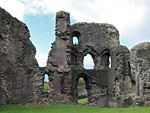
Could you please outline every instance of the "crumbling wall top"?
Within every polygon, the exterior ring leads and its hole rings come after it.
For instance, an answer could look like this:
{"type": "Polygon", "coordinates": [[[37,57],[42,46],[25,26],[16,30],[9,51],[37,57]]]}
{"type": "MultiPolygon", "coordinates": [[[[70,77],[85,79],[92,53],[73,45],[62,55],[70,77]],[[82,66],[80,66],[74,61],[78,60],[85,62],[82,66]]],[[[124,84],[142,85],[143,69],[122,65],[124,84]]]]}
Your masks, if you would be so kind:
{"type": "Polygon", "coordinates": [[[76,37],[77,37],[79,41],[79,45],[86,46],[93,46],[96,48],[94,49],[100,48],[104,48],[104,47],[108,48],[112,48],[114,46],[118,46],[120,45],[119,38],[119,34],[118,30],[112,25],[108,24],[90,23],[82,22],[81,23],[77,23],[70,26],[70,28],[71,38],[76,35],[76,37]],[[77,34],[77,33],[81,35],[79,37],[77,34]]]}

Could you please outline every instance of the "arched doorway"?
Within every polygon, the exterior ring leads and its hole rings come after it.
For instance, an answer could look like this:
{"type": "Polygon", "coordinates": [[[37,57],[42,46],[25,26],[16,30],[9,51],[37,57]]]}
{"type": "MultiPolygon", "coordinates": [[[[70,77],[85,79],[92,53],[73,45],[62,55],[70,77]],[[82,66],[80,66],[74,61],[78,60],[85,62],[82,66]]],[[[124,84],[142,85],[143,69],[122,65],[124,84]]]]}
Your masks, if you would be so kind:
{"type": "Polygon", "coordinates": [[[87,103],[88,102],[87,95],[87,91],[85,81],[83,77],[80,77],[78,80],[78,87],[77,85],[78,93],[78,103],[82,103],[80,104],[84,103],[87,103]]]}
{"type": "Polygon", "coordinates": [[[85,103],[89,102],[90,93],[89,95],[90,89],[90,81],[91,81],[90,77],[84,74],[82,74],[78,75],[78,76],[75,80],[75,85],[74,83],[75,87],[75,99],[77,103],[85,103]]]}

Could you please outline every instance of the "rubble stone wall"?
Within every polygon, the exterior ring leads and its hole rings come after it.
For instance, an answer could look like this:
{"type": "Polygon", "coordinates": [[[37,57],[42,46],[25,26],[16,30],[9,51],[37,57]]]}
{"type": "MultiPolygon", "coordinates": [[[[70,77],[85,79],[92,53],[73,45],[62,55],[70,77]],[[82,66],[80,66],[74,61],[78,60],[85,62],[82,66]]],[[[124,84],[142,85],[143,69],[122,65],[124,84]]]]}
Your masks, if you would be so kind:
{"type": "Polygon", "coordinates": [[[23,103],[33,98],[33,80],[34,70],[37,66],[38,69],[38,65],[37,62],[35,58],[35,52],[36,52],[35,48],[32,43],[29,39],[30,36],[29,31],[26,25],[15,18],[14,19],[11,15],[1,8],[0,9],[0,104],[21,103],[23,103]]]}
{"type": "Polygon", "coordinates": [[[52,44],[52,48],[49,54],[48,60],[47,63],[47,67],[46,67],[48,75],[50,76],[51,84],[50,88],[52,85],[53,87],[52,89],[51,87],[51,92],[52,92],[56,94],[64,95],[64,97],[69,98],[70,96],[71,81],[71,77],[70,72],[71,74],[70,67],[70,62],[71,58],[70,53],[70,14],[62,11],[58,12],[57,11],[56,18],[56,31],[55,29],[56,38],[55,42],[52,44]]]}
{"type": "MultiPolygon", "coordinates": [[[[72,72],[72,77],[73,83],[75,81],[77,81],[74,76],[78,77],[77,72],[75,76],[74,73],[73,69],[80,70],[78,71],[83,70],[85,72],[80,75],[84,74],[85,78],[89,76],[89,75],[84,73],[90,73],[89,72],[89,70],[84,69],[83,64],[84,55],[89,54],[92,56],[94,63],[94,68],[92,72],[91,80],[89,80],[90,88],[87,88],[88,94],[88,100],[90,104],[97,105],[103,107],[113,107],[117,106],[116,97],[124,95],[121,93],[126,91],[125,90],[124,80],[126,76],[129,76],[129,62],[128,64],[129,58],[129,51],[125,46],[121,46],[119,40],[119,34],[117,29],[112,25],[108,24],[86,23],[77,23],[72,25],[71,24],[70,30],[72,47],[71,48],[71,60],[72,72]],[[98,84],[104,79],[100,79],[101,75],[107,78],[106,82],[107,84],[106,86],[100,85],[98,84]],[[74,44],[73,42],[73,38],[74,36],[78,38],[78,44],[74,44]],[[108,73],[102,73],[104,74],[99,73],[102,71],[106,71],[108,73]],[[91,82],[96,80],[98,80],[98,81],[94,83],[91,82]],[[100,104],[103,103],[105,104],[100,104]],[[114,103],[113,105],[111,104],[114,103]]],[[[77,99],[77,92],[74,88],[77,86],[72,84],[72,91],[75,92],[71,95],[76,96],[73,98],[77,99]]]]}
{"type": "Polygon", "coordinates": [[[141,97],[141,101],[146,104],[150,104],[150,42],[143,42],[145,43],[141,43],[137,45],[131,49],[131,54],[130,58],[131,62],[132,76],[132,78],[135,82],[136,80],[136,94],[137,98],[141,97]]]}

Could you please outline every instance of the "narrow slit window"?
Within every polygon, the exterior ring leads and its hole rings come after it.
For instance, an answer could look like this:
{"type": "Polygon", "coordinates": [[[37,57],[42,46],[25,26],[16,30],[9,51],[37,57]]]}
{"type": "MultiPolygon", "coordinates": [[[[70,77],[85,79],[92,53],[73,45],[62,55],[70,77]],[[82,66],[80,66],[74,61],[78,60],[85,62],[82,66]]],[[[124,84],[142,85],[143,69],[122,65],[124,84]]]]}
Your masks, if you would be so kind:
{"type": "Polygon", "coordinates": [[[44,83],[43,87],[44,85],[44,90],[48,90],[49,88],[49,83],[50,85],[49,81],[49,77],[46,73],[44,76],[44,83]]]}
{"type": "Polygon", "coordinates": [[[111,68],[111,56],[109,56],[109,68],[111,68]]]}

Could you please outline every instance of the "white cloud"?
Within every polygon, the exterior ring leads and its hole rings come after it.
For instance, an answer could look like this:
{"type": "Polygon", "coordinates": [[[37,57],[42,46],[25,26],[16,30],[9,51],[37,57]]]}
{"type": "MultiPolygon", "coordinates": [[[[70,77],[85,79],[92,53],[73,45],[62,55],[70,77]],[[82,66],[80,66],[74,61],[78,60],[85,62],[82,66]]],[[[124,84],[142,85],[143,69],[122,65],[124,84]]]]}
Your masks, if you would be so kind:
{"type": "Polygon", "coordinates": [[[140,22],[145,10],[145,7],[143,6],[137,6],[133,3],[131,3],[127,0],[106,0],[102,2],[101,0],[96,0],[96,2],[95,3],[91,5],[91,7],[93,10],[93,11],[95,10],[99,17],[100,21],[101,22],[105,22],[113,24],[120,30],[122,31],[124,28],[125,27],[129,25],[134,25],[139,23],[140,22]]]}
{"type": "Polygon", "coordinates": [[[26,6],[25,12],[28,13],[35,13],[33,14],[40,13],[46,14],[51,13],[55,13],[58,11],[62,10],[67,11],[71,13],[72,17],[78,21],[95,22],[105,22],[115,24],[115,26],[121,30],[128,25],[132,25],[139,24],[145,11],[147,7],[147,0],[140,0],[137,2],[136,3],[137,0],[90,0],[65,0],[29,0],[25,1],[25,0],[19,0],[23,2],[24,1],[24,5],[26,6]],[[141,2],[144,1],[146,2],[141,2]]]}
{"type": "Polygon", "coordinates": [[[92,56],[89,54],[87,54],[84,58],[83,65],[84,63],[84,68],[87,69],[94,69],[94,62],[92,56]]]}
{"type": "MultiPolygon", "coordinates": [[[[58,11],[62,10],[70,12],[72,17],[78,21],[79,22],[84,22],[82,21],[89,22],[110,23],[117,27],[117,29],[119,29],[121,35],[121,39],[128,39],[128,38],[124,36],[125,31],[130,31],[130,28],[132,28],[131,30],[137,29],[138,27],[140,28],[144,21],[144,16],[146,18],[150,11],[150,1],[148,0],[0,0],[0,5],[13,15],[22,20],[24,14],[48,14],[52,13],[54,14],[58,11]]],[[[136,34],[136,30],[131,34],[136,34]]],[[[129,40],[131,38],[128,34],[129,40]]],[[[131,37],[134,38],[136,37],[131,37]]]]}
{"type": "Polygon", "coordinates": [[[4,8],[14,16],[15,16],[21,20],[22,20],[24,15],[27,14],[54,14],[58,11],[62,10],[70,12],[72,18],[73,18],[79,22],[89,22],[108,23],[113,24],[119,30],[120,34],[120,38],[121,42],[129,47],[133,47],[134,45],[139,43],[142,41],[150,41],[150,34],[149,30],[150,22],[150,0],[0,0],[0,6],[4,8]]]}
{"type": "MultiPolygon", "coordinates": [[[[137,43],[141,42],[141,40],[146,41],[146,40],[150,41],[149,37],[150,33],[146,31],[144,35],[142,27],[146,28],[144,27],[145,23],[145,18],[149,18],[147,19],[150,20],[150,16],[148,16],[150,11],[150,1],[148,0],[30,0],[24,1],[26,0],[19,0],[23,2],[24,2],[25,7],[25,11],[26,13],[39,14],[48,14],[52,13],[54,14],[58,11],[62,10],[70,12],[70,13],[72,17],[73,18],[79,22],[93,22],[104,23],[108,23],[112,24],[117,27],[121,35],[121,39],[120,37],[121,42],[124,42],[121,40],[129,40],[125,42],[127,42],[133,45],[137,44],[137,43]],[[144,40],[143,39],[143,35],[145,36],[144,40]]],[[[146,22],[149,26],[150,21],[146,22]]]]}
{"type": "Polygon", "coordinates": [[[48,60],[48,55],[45,54],[37,50],[36,54],[36,58],[38,61],[39,66],[41,67],[45,67],[46,66],[47,58],[48,60]]]}
{"type": "Polygon", "coordinates": [[[17,0],[0,0],[0,7],[4,8],[5,10],[9,12],[9,13],[15,17],[16,17],[20,20],[22,21],[23,19],[25,8],[24,4],[17,0]]]}

